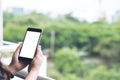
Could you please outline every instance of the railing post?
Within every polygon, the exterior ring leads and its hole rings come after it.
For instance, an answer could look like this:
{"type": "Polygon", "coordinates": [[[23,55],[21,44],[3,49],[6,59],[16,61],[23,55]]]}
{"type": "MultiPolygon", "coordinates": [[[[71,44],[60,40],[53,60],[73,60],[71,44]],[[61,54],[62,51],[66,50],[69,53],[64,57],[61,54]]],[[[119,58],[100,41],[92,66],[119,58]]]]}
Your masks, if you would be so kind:
{"type": "Polygon", "coordinates": [[[2,0],[0,0],[0,45],[2,45],[3,39],[3,22],[2,9],[2,0]]]}

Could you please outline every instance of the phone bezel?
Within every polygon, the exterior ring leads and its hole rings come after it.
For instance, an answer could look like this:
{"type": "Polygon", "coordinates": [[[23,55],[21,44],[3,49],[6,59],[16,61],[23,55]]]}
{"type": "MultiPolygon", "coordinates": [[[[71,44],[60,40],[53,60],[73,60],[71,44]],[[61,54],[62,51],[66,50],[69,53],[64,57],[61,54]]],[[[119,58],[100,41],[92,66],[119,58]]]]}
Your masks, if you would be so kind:
{"type": "MultiPolygon", "coordinates": [[[[26,32],[25,33],[25,34],[22,45],[23,47],[24,42],[27,32],[27,31],[40,32],[40,34],[36,47],[36,49],[40,41],[42,32],[42,29],[38,28],[27,28],[26,32]]],[[[22,49],[22,46],[21,49],[20,48],[18,59],[21,61],[29,62],[32,61],[33,58],[22,57],[21,58],[20,53],[22,49]]],[[[36,52],[36,51],[35,50],[35,52],[36,52]]],[[[35,53],[34,54],[35,56],[35,53]]],[[[34,57],[34,56],[33,55],[33,57],[34,57]]]]}

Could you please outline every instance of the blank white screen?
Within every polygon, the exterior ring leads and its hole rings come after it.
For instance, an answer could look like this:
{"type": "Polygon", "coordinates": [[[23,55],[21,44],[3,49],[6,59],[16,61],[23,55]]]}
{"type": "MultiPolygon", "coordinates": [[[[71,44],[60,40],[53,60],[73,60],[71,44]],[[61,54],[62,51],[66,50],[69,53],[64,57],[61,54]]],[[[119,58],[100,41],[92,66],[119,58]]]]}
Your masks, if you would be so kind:
{"type": "Polygon", "coordinates": [[[37,32],[27,31],[26,36],[24,40],[24,41],[20,54],[21,57],[32,58],[34,57],[34,52],[35,54],[37,44],[39,39],[40,33],[41,32],[37,32]]]}

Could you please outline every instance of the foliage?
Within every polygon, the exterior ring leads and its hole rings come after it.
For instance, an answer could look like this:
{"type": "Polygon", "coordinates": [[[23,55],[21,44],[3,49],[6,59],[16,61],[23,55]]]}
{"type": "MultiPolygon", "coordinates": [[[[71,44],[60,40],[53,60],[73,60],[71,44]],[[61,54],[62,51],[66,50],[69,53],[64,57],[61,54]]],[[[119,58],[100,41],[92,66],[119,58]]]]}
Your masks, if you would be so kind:
{"type": "Polygon", "coordinates": [[[14,15],[10,13],[6,12],[3,13],[3,19],[4,17],[3,22],[3,26],[7,26],[5,25],[8,24],[9,21],[14,18],[14,15]]]}
{"type": "Polygon", "coordinates": [[[108,38],[106,38],[100,41],[100,43],[94,48],[96,52],[102,53],[101,54],[101,56],[108,58],[119,58],[120,54],[120,45],[119,47],[120,43],[120,38],[118,35],[117,39],[115,35],[114,37],[108,38]]]}
{"type": "Polygon", "coordinates": [[[4,36],[8,36],[3,38],[6,40],[10,40],[8,41],[15,42],[22,41],[22,40],[24,36],[23,36],[25,33],[26,28],[25,27],[20,29],[19,27],[11,26],[4,28],[7,30],[4,30],[4,36]]]}
{"type": "Polygon", "coordinates": [[[89,76],[86,76],[84,80],[119,80],[120,79],[120,75],[119,71],[117,71],[113,69],[108,69],[104,66],[99,66],[101,67],[98,67],[90,72],[88,75],[89,76]]]}
{"type": "Polygon", "coordinates": [[[58,71],[54,68],[55,69],[50,69],[52,70],[48,69],[49,70],[51,71],[48,71],[48,76],[53,78],[54,79],[59,80],[63,80],[63,75],[58,71]]]}
{"type": "Polygon", "coordinates": [[[56,52],[59,48],[66,47],[66,46],[72,48],[76,47],[78,49],[86,51],[91,55],[96,54],[98,54],[104,57],[114,57],[114,58],[119,55],[120,51],[119,53],[120,37],[119,39],[120,31],[120,26],[119,28],[120,23],[118,22],[110,24],[105,21],[106,20],[100,19],[100,20],[93,23],[83,22],[80,21],[71,15],[73,13],[69,13],[65,15],[57,17],[58,18],[52,18],[47,15],[40,13],[33,12],[25,15],[17,15],[6,12],[4,12],[4,34],[4,40],[6,40],[14,42],[18,42],[23,40],[24,34],[27,27],[36,27],[41,28],[43,29],[43,33],[41,41],[41,45],[45,45],[43,47],[43,49],[50,48],[51,36],[51,31],[54,31],[55,33],[55,42],[54,44],[56,52]],[[108,48],[109,46],[109,50],[108,48]]]}
{"type": "Polygon", "coordinates": [[[57,65],[55,65],[58,70],[65,75],[65,74],[74,73],[80,76],[81,74],[82,76],[81,72],[82,74],[82,64],[78,56],[76,54],[75,56],[75,51],[73,50],[68,49],[64,49],[62,50],[58,50],[55,54],[55,64],[57,65]]]}
{"type": "Polygon", "coordinates": [[[65,80],[81,80],[83,79],[79,79],[81,78],[74,74],[68,74],[62,79],[65,80]]]}

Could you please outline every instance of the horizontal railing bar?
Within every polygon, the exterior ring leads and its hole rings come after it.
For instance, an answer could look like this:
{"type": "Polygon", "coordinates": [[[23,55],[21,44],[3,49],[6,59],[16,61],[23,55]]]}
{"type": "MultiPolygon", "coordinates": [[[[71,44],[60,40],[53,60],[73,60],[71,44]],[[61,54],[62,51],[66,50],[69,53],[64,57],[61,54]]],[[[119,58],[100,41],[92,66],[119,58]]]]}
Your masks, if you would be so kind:
{"type": "MultiPolygon", "coordinates": [[[[25,77],[26,77],[28,73],[24,71],[22,71],[18,72],[15,76],[16,76],[20,78],[25,79],[25,77]]],[[[45,76],[41,76],[39,74],[37,80],[55,80],[53,79],[45,76]]]]}

